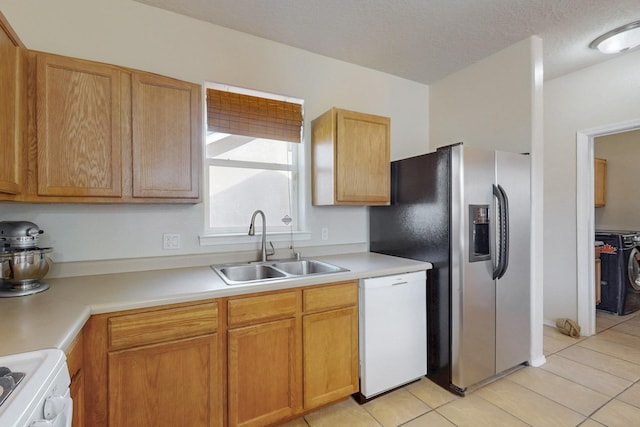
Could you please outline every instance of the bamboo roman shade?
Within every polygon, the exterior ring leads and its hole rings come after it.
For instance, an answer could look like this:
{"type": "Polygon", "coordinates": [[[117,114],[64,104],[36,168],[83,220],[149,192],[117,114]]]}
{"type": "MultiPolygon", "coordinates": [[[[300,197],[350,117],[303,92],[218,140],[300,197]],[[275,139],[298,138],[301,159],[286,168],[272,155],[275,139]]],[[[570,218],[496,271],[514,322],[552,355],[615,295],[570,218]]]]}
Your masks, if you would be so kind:
{"type": "Polygon", "coordinates": [[[208,131],[287,141],[301,143],[301,130],[303,121],[302,108],[300,104],[211,89],[207,89],[207,115],[208,131]]]}

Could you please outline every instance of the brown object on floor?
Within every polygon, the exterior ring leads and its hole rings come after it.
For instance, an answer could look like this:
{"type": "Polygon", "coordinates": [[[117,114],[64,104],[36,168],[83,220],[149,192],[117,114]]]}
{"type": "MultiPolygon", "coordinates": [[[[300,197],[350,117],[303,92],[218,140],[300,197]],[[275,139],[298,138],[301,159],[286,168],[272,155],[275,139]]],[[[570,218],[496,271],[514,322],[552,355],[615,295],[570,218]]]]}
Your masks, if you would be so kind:
{"type": "Polygon", "coordinates": [[[559,331],[571,337],[577,338],[580,337],[580,327],[575,321],[566,318],[556,319],[556,325],[559,331]]]}

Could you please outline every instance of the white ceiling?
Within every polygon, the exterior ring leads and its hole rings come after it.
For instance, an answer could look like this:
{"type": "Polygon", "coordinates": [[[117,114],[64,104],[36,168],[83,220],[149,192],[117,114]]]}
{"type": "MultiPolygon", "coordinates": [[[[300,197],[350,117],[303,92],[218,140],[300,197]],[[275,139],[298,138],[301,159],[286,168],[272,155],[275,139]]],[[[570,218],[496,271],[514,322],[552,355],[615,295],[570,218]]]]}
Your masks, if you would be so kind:
{"type": "Polygon", "coordinates": [[[545,79],[550,79],[612,58],[588,48],[588,44],[596,37],[614,28],[640,19],[640,0],[135,0],[143,3],[330,57],[381,71],[415,81],[429,84],[532,35],[538,35],[543,39],[545,79]]]}

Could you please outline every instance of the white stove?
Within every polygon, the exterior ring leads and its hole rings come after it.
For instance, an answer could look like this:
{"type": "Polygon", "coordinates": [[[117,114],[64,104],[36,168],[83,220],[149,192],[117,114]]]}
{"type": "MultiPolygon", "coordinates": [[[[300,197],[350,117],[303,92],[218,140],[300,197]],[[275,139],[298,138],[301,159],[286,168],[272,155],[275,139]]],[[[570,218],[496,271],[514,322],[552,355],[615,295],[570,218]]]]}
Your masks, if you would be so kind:
{"type": "Polygon", "coordinates": [[[72,402],[69,391],[70,379],[65,355],[60,349],[46,349],[37,351],[6,356],[0,356],[0,400],[4,400],[0,405],[0,427],[70,427],[72,419],[72,402]]]}

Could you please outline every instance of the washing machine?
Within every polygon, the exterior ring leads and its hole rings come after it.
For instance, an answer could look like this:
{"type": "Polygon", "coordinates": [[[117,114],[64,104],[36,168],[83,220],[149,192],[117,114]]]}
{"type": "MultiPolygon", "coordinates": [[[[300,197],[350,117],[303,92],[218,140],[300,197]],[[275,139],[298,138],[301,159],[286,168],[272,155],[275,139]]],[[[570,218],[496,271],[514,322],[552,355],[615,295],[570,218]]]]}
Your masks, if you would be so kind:
{"type": "Polygon", "coordinates": [[[640,309],[640,232],[634,231],[597,231],[595,239],[604,243],[600,256],[601,262],[601,302],[596,305],[597,309],[620,315],[630,314],[640,309]]]}

